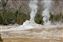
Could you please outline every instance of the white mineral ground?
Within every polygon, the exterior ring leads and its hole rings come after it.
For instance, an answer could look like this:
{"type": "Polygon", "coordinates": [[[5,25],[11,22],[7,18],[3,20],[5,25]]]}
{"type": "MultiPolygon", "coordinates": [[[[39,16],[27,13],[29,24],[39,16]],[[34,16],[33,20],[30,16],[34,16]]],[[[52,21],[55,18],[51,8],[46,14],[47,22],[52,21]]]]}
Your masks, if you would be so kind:
{"type": "Polygon", "coordinates": [[[40,39],[54,39],[61,40],[63,37],[63,25],[62,24],[60,25],[45,25],[47,26],[43,25],[35,24],[37,25],[32,26],[34,27],[29,29],[27,28],[18,28],[21,27],[17,25],[16,27],[16,25],[4,26],[0,26],[0,31],[2,38],[33,38],[37,39],[35,38],[40,39]]]}

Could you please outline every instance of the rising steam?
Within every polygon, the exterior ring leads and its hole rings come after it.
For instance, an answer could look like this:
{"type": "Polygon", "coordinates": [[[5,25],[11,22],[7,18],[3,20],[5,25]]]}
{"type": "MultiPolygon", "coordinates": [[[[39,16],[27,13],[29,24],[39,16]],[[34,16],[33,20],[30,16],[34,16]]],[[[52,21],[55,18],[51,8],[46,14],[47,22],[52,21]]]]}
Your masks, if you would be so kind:
{"type": "Polygon", "coordinates": [[[44,25],[48,25],[52,23],[49,21],[50,16],[49,12],[50,14],[50,11],[52,0],[43,0],[44,6],[43,5],[44,9],[44,10],[42,14],[44,23],[44,25]]]}
{"type": "Polygon", "coordinates": [[[30,17],[30,21],[33,22],[34,22],[34,19],[36,15],[38,6],[37,5],[38,1],[36,0],[31,0],[29,4],[29,6],[31,10],[30,17]]]}

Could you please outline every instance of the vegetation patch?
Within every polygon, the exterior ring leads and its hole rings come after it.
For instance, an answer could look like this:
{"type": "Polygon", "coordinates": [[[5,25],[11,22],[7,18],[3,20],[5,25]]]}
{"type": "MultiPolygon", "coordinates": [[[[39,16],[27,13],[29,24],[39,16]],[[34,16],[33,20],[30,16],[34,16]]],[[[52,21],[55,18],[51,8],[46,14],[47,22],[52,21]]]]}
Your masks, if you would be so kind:
{"type": "Polygon", "coordinates": [[[53,22],[63,22],[63,13],[62,15],[61,13],[56,15],[50,14],[50,21],[53,22]]]}
{"type": "Polygon", "coordinates": [[[0,35],[0,42],[4,42],[3,41],[1,37],[1,33],[0,35]]]}
{"type": "Polygon", "coordinates": [[[39,24],[43,24],[43,19],[42,21],[43,17],[39,14],[37,14],[35,18],[35,22],[39,24]]]}

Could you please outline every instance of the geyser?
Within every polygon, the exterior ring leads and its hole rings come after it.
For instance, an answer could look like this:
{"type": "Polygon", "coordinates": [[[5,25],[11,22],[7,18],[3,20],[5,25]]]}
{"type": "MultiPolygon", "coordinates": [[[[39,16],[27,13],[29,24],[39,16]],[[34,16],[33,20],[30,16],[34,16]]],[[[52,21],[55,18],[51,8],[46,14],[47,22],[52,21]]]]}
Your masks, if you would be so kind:
{"type": "Polygon", "coordinates": [[[49,12],[50,14],[50,9],[52,5],[51,6],[52,0],[44,0],[42,1],[44,4],[43,8],[44,6],[44,10],[42,14],[44,23],[44,25],[50,25],[51,23],[49,20],[50,16],[49,12]]]}
{"type": "Polygon", "coordinates": [[[31,11],[30,16],[30,20],[26,20],[23,24],[24,25],[21,25],[15,28],[5,29],[7,30],[0,30],[3,31],[9,31],[16,30],[14,31],[21,30],[26,30],[35,28],[36,24],[34,20],[35,16],[37,12],[38,4],[37,6],[38,1],[36,0],[30,0],[29,5],[31,11]]]}
{"type": "Polygon", "coordinates": [[[16,29],[21,28],[19,29],[24,30],[34,28],[34,27],[36,24],[34,20],[35,16],[36,15],[38,6],[37,5],[38,1],[36,0],[30,0],[29,6],[31,11],[30,16],[30,20],[26,20],[23,24],[23,25],[20,26],[16,29]]]}
{"type": "Polygon", "coordinates": [[[30,21],[33,23],[35,23],[34,19],[37,12],[38,5],[37,7],[37,5],[38,1],[36,0],[31,0],[29,4],[30,10],[31,10],[30,17],[30,21]]]}

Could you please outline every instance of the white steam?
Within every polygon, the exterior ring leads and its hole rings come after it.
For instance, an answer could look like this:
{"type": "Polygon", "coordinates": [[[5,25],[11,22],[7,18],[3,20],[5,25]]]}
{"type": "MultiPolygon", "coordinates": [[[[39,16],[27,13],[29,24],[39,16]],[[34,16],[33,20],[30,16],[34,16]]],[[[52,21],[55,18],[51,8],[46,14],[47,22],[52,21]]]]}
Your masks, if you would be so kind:
{"type": "Polygon", "coordinates": [[[34,19],[36,15],[38,6],[37,5],[38,1],[36,0],[31,0],[29,4],[29,6],[31,10],[30,17],[30,21],[33,22],[34,22],[34,19]]]}
{"type": "Polygon", "coordinates": [[[49,12],[50,14],[50,11],[52,0],[43,0],[44,6],[44,10],[42,14],[44,23],[44,25],[50,25],[51,23],[49,20],[50,16],[49,12]]]}

